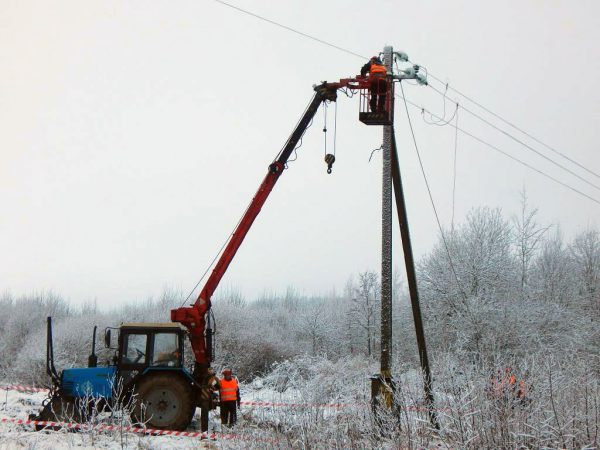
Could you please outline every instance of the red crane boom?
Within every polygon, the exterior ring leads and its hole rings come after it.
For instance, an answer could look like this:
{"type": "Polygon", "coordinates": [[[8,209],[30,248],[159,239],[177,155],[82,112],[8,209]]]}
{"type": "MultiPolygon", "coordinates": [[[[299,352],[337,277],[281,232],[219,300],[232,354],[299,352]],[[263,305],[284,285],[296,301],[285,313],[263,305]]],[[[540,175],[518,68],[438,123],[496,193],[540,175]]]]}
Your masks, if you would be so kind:
{"type": "Polygon", "coordinates": [[[207,345],[205,337],[206,315],[211,306],[211,298],[226,271],[257,216],[283,171],[287,161],[303,135],[322,102],[327,100],[336,101],[339,84],[335,83],[328,84],[324,83],[315,88],[315,95],[279,155],[273,163],[269,165],[268,172],[260,185],[250,205],[237,226],[217,263],[195,302],[192,306],[182,307],[171,310],[171,320],[182,324],[190,331],[190,339],[196,362],[197,369],[204,369],[208,368],[212,359],[211,348],[207,345]]]}
{"type": "Polygon", "coordinates": [[[233,233],[228,243],[194,304],[171,310],[171,321],[180,323],[186,327],[190,334],[190,340],[196,361],[194,374],[199,380],[204,377],[212,359],[212,331],[206,329],[206,318],[211,306],[211,298],[257,216],[283,171],[288,160],[323,101],[337,101],[337,90],[341,88],[368,90],[370,83],[366,78],[359,77],[355,78],[343,79],[334,83],[323,83],[315,87],[315,95],[281,151],[273,163],[269,165],[268,171],[252,201],[233,233]]]}

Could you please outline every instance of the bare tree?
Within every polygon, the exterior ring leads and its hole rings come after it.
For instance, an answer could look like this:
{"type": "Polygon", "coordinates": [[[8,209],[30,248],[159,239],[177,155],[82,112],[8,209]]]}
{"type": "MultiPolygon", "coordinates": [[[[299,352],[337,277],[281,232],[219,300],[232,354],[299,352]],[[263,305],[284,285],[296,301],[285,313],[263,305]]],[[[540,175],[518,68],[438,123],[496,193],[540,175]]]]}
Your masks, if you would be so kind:
{"type": "Polygon", "coordinates": [[[533,265],[533,283],[535,286],[536,295],[540,300],[566,305],[570,295],[573,291],[572,261],[570,257],[568,249],[565,247],[560,229],[556,227],[556,231],[545,239],[541,244],[539,253],[533,265]]]}
{"type": "Polygon", "coordinates": [[[520,193],[520,200],[521,208],[519,216],[513,216],[514,234],[515,242],[517,249],[517,256],[520,267],[520,284],[521,298],[526,298],[529,281],[529,272],[532,259],[538,247],[543,236],[550,227],[542,227],[537,223],[536,218],[538,212],[538,208],[530,208],[526,192],[524,188],[520,193]]]}
{"type": "Polygon", "coordinates": [[[371,357],[375,343],[378,327],[377,320],[380,311],[378,275],[374,272],[370,271],[366,271],[359,274],[358,285],[353,289],[351,302],[350,313],[352,320],[352,325],[360,329],[365,340],[367,355],[371,357]]]}
{"type": "Polygon", "coordinates": [[[329,313],[330,311],[327,307],[326,303],[321,299],[313,299],[309,304],[304,307],[299,322],[301,329],[298,334],[303,338],[307,339],[310,344],[311,352],[314,357],[320,354],[326,354],[327,350],[326,341],[332,326],[332,318],[329,313]]]}
{"type": "Polygon", "coordinates": [[[435,301],[437,313],[444,315],[465,312],[466,298],[492,299],[505,292],[510,292],[513,288],[515,276],[515,261],[511,254],[511,244],[510,225],[503,219],[500,209],[476,208],[468,214],[466,223],[462,225],[451,234],[441,237],[431,253],[421,261],[418,268],[422,294],[425,300],[435,301]]]}
{"type": "Polygon", "coordinates": [[[600,233],[596,230],[590,229],[578,234],[575,238],[570,248],[580,285],[579,291],[582,298],[596,318],[600,315],[600,233]]]}

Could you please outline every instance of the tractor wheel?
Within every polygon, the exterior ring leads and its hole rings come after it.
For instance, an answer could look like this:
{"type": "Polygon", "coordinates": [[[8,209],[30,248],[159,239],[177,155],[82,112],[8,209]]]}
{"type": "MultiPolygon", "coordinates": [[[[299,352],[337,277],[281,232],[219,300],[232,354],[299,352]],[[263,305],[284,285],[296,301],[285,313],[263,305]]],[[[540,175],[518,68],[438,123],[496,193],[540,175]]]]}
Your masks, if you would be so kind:
{"type": "Polygon", "coordinates": [[[190,425],[195,409],[195,403],[192,388],[188,382],[180,376],[170,373],[158,373],[147,376],[139,382],[135,391],[137,395],[137,401],[132,413],[132,417],[134,421],[145,425],[150,428],[174,430],[184,430],[190,425]]]}

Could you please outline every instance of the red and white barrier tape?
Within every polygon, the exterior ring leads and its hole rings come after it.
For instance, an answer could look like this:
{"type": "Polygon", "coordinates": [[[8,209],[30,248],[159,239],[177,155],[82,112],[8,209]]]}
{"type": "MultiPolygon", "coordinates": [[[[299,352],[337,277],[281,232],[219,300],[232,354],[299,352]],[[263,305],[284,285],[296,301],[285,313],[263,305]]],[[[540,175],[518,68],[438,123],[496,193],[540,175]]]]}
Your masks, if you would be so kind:
{"type": "Polygon", "coordinates": [[[40,388],[32,386],[18,385],[10,385],[6,386],[2,386],[1,389],[4,390],[14,390],[24,392],[47,392],[50,390],[47,388],[40,388]]]}
{"type": "MultiPolygon", "coordinates": [[[[0,423],[13,423],[19,425],[30,425],[54,428],[61,428],[83,430],[112,431],[119,430],[141,434],[173,436],[200,437],[204,439],[213,439],[217,437],[216,433],[199,432],[195,431],[191,432],[184,431],[164,430],[126,426],[122,427],[120,426],[100,424],[94,425],[66,422],[61,422],[19,419],[7,417],[0,417],[0,423]]],[[[218,435],[222,439],[233,439],[235,435],[218,435]]]]}
{"type": "Polygon", "coordinates": [[[342,408],[356,406],[365,406],[366,404],[359,403],[355,404],[347,404],[339,403],[331,404],[309,403],[299,403],[277,402],[255,401],[241,401],[239,404],[248,406],[271,407],[311,407],[334,408],[342,408]]]}
{"type": "MultiPolygon", "coordinates": [[[[297,403],[279,402],[257,401],[241,401],[240,404],[246,406],[269,407],[320,407],[341,408],[354,406],[356,405],[350,404],[337,403],[331,404],[309,403],[297,403]]],[[[48,392],[50,389],[23,385],[8,385],[1,388],[3,390],[13,390],[23,392],[48,392]]]]}
{"type": "Polygon", "coordinates": [[[250,436],[243,436],[232,434],[225,434],[194,431],[186,431],[164,430],[126,426],[122,426],[99,424],[94,425],[77,423],[31,420],[26,420],[7,417],[0,417],[0,423],[12,423],[18,425],[30,425],[43,427],[47,427],[51,430],[55,428],[74,429],[74,430],[87,431],[91,430],[98,431],[121,431],[153,436],[187,437],[204,439],[209,440],[246,440],[256,442],[267,442],[272,443],[279,442],[275,439],[250,436]]]}
{"type": "MultiPolygon", "coordinates": [[[[279,402],[257,401],[241,401],[240,404],[245,406],[264,407],[281,407],[304,408],[314,407],[340,409],[340,408],[361,407],[361,408],[370,407],[370,403],[357,403],[353,404],[343,403],[334,403],[330,404],[320,403],[297,403],[279,402]]],[[[14,390],[22,392],[47,392],[50,390],[46,388],[40,388],[32,386],[18,385],[8,385],[1,388],[3,390],[14,390]]],[[[428,408],[424,406],[412,406],[408,405],[404,407],[410,411],[428,411],[428,408]]],[[[436,411],[448,412],[453,410],[450,408],[432,408],[436,411]]]]}

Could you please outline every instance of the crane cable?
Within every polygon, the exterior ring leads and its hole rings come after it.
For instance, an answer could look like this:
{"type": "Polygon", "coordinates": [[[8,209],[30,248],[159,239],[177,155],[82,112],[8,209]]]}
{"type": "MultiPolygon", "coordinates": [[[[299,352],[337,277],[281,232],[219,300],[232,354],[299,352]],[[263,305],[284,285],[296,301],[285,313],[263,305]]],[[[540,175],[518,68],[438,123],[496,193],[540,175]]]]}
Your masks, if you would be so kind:
{"type": "Polygon", "coordinates": [[[336,149],[337,133],[337,115],[338,103],[336,100],[334,110],[334,129],[333,148],[333,154],[335,157],[336,153],[336,149]]]}
{"type": "Polygon", "coordinates": [[[336,159],[335,155],[336,151],[337,125],[337,102],[335,102],[334,119],[334,129],[333,154],[327,152],[327,112],[329,101],[325,101],[323,104],[324,118],[324,125],[323,129],[324,135],[324,160],[327,165],[327,173],[331,174],[333,165],[336,159]]]}
{"type": "Polygon", "coordinates": [[[324,127],[323,125],[324,141],[324,155],[326,158],[327,152],[327,112],[328,106],[327,102],[324,102],[323,105],[324,127]]]}

